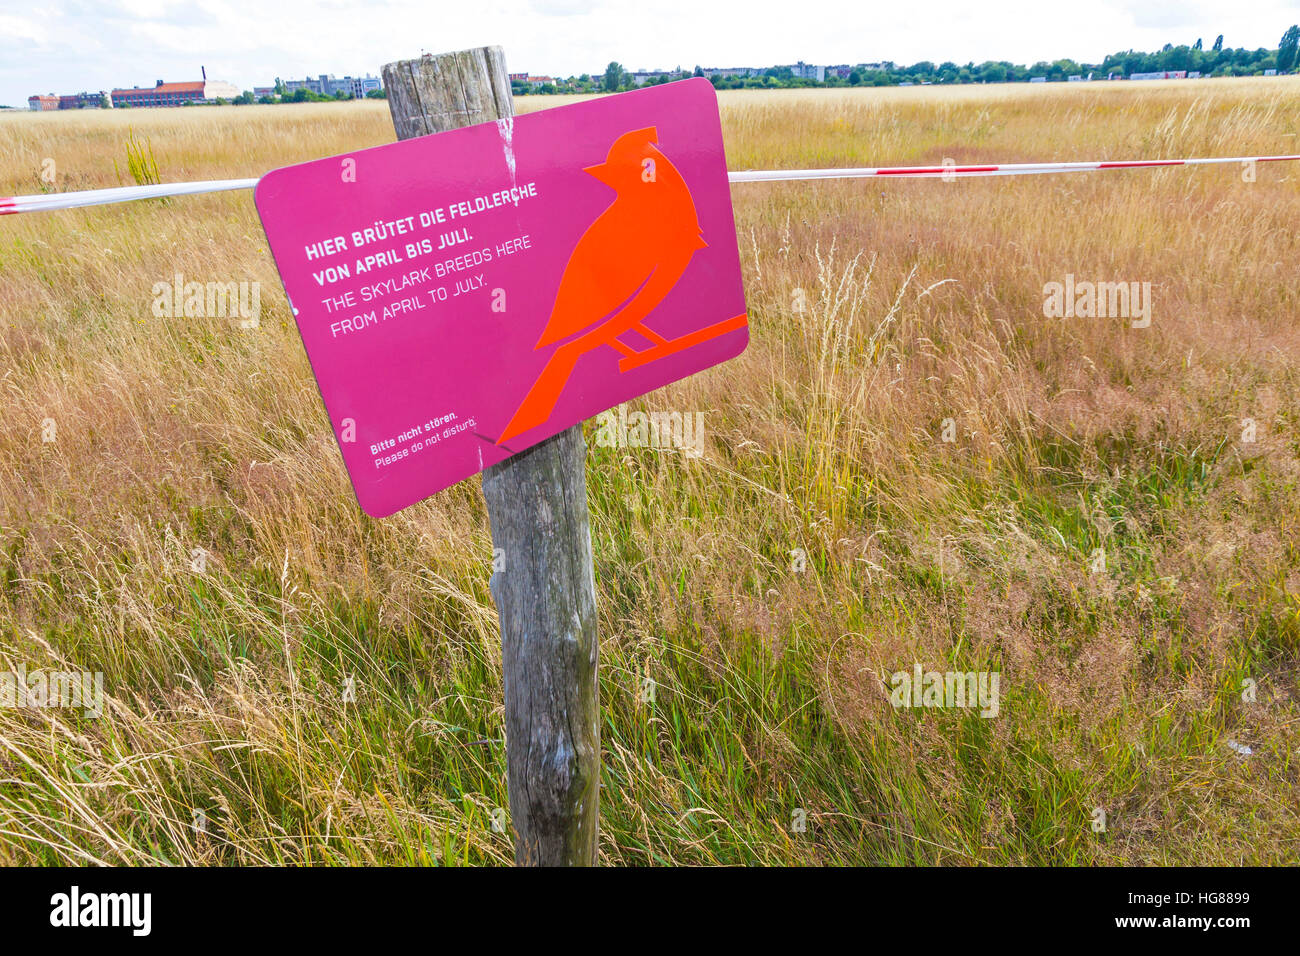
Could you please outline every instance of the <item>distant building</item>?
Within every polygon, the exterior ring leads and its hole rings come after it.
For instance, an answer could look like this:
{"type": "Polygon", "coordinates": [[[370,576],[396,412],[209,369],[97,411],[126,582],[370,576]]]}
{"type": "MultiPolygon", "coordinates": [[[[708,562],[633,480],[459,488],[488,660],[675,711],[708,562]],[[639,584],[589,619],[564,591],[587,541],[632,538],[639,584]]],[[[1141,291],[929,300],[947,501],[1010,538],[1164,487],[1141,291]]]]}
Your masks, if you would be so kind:
{"type": "Polygon", "coordinates": [[[1030,77],[1029,82],[1032,83],[1046,83],[1047,81],[1046,76],[1036,76],[1034,77],[1030,77]]]}
{"type": "Polygon", "coordinates": [[[304,89],[322,96],[332,97],[342,93],[358,98],[364,97],[368,92],[382,90],[381,80],[368,74],[363,77],[346,76],[339,78],[329,74],[321,74],[316,78],[308,78],[301,80],[285,80],[284,84],[285,92],[291,95],[299,89],[304,89]]]}
{"type": "Polygon", "coordinates": [[[826,66],[807,64],[800,60],[797,64],[779,68],[789,68],[794,78],[814,80],[820,82],[824,81],[826,76],[826,66]]]}
{"type": "MultiPolygon", "coordinates": [[[[807,69],[813,69],[821,71],[820,77],[806,77],[809,78],[818,78],[824,81],[832,78],[849,79],[852,73],[856,71],[860,74],[880,71],[884,68],[882,63],[860,63],[855,65],[843,64],[809,68],[807,65],[802,65],[807,69]]],[[[796,66],[790,68],[796,77],[801,75],[796,66]]]]}
{"type": "Polygon", "coordinates": [[[27,98],[30,110],[43,111],[95,108],[101,108],[104,104],[105,92],[84,92],[68,95],[38,95],[27,98]]]}
{"type": "Polygon", "coordinates": [[[362,98],[371,92],[377,92],[382,90],[382,81],[377,77],[368,74],[363,77],[345,77],[344,82],[350,83],[353,95],[358,98],[362,98]]]}
{"type": "MultiPolygon", "coordinates": [[[[559,78],[546,75],[534,75],[527,73],[508,73],[509,81],[514,85],[526,85],[535,89],[548,84],[558,87],[567,85],[567,82],[559,78]]],[[[594,78],[599,79],[604,73],[590,74],[594,78]]]]}
{"type": "Polygon", "coordinates": [[[670,80],[680,79],[684,74],[683,71],[672,71],[651,70],[647,71],[637,71],[628,73],[635,85],[640,86],[652,81],[656,81],[661,77],[670,80]]]}
{"type": "Polygon", "coordinates": [[[1180,71],[1147,72],[1130,74],[1129,79],[1136,81],[1144,80],[1175,79],[1187,78],[1188,74],[1186,70],[1180,71]]]}
{"type": "Polygon", "coordinates": [[[757,68],[703,68],[702,71],[706,77],[733,78],[741,78],[761,76],[764,70],[757,68]]]}
{"type": "Polygon", "coordinates": [[[111,101],[114,107],[171,107],[192,104],[214,103],[219,98],[229,100],[239,96],[241,92],[239,88],[228,82],[207,80],[174,82],[169,83],[157,80],[154,87],[139,87],[115,89],[111,93],[111,101]]]}
{"type": "Polygon", "coordinates": [[[264,97],[270,97],[276,95],[276,88],[272,86],[273,87],[254,87],[252,92],[255,98],[260,99],[264,97]]]}
{"type": "Polygon", "coordinates": [[[76,94],[59,96],[59,109],[73,109],[102,108],[107,94],[103,91],[97,92],[83,92],[76,94]]]}

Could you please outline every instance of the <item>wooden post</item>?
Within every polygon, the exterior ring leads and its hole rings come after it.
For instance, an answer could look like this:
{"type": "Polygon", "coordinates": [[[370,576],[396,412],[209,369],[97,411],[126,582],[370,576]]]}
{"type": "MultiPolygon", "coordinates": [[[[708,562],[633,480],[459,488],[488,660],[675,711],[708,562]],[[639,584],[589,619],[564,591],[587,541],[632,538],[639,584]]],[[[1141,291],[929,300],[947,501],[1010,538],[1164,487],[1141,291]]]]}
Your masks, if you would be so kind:
{"type": "MultiPolygon", "coordinates": [[[[502,640],[509,799],[517,863],[536,865],[591,865],[596,863],[600,774],[595,590],[585,483],[585,445],[579,424],[484,471],[483,484],[495,549],[500,549],[502,566],[491,578],[491,590],[499,612],[502,640]]],[[[392,118],[399,140],[483,122],[514,118],[511,89],[501,47],[490,47],[387,64],[382,72],[392,118]]]]}

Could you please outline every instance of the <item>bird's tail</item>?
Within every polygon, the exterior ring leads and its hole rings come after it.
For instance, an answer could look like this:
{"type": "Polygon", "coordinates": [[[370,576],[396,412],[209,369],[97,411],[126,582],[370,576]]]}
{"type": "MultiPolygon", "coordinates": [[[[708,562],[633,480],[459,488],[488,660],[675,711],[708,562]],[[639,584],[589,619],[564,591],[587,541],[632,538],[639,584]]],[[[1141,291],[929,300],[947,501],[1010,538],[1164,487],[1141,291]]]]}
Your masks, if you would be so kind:
{"type": "Polygon", "coordinates": [[[585,352],[580,339],[561,346],[554,352],[496,443],[500,445],[508,440],[545,422],[551,415],[562,391],[572,373],[578,359],[585,352]]]}

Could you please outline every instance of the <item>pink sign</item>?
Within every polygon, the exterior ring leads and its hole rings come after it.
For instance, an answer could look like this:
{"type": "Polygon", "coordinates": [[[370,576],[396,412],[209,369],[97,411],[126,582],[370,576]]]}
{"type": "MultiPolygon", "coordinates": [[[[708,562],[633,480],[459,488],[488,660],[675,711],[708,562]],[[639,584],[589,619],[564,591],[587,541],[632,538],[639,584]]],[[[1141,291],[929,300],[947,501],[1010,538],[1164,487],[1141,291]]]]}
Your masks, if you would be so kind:
{"type": "Polygon", "coordinates": [[[259,181],[254,197],[360,505],[375,518],[391,514],[606,409],[734,357],[748,344],[748,324],[716,97],[708,81],[695,78],[274,170],[259,181]]]}

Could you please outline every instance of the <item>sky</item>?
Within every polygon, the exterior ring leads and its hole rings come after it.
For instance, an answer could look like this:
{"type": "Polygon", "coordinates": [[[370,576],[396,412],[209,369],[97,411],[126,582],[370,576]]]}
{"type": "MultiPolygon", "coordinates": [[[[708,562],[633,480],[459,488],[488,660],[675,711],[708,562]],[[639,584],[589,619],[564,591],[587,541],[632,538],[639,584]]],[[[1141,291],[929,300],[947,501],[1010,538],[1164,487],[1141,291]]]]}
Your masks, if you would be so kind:
{"type": "Polygon", "coordinates": [[[1061,0],[915,0],[905,3],[856,0],[477,0],[453,5],[443,0],[40,0],[0,0],[0,104],[23,107],[32,93],[71,93],[199,78],[201,65],[210,79],[227,80],[243,88],[324,73],[378,76],[382,64],[419,55],[493,44],[504,46],[510,71],[563,76],[602,71],[614,59],[630,70],[684,67],[766,66],[796,62],[821,63],[1011,60],[1020,64],[1066,57],[1090,63],[1120,49],[1156,50],[1167,42],[1210,45],[1221,32],[1228,47],[1275,47],[1287,26],[1300,21],[1300,0],[1089,0],[1067,4],[1061,0]]]}

